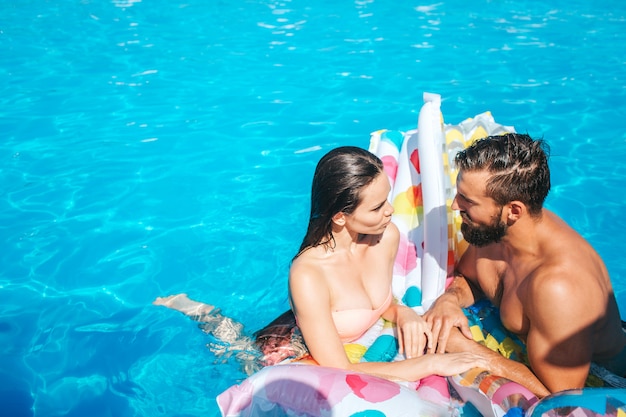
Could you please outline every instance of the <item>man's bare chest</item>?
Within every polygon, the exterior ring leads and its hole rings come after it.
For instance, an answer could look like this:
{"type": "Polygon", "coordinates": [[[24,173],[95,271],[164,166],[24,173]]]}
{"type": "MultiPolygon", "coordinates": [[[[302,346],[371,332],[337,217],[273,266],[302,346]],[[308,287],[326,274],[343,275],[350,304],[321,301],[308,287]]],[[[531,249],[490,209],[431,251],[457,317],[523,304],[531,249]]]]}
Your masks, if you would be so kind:
{"type": "Polygon", "coordinates": [[[506,265],[502,264],[500,265],[495,265],[484,271],[479,271],[479,284],[484,294],[495,306],[499,308],[501,321],[505,328],[523,338],[525,338],[528,331],[528,321],[525,311],[525,305],[524,301],[526,296],[525,281],[514,274],[506,265]]]}

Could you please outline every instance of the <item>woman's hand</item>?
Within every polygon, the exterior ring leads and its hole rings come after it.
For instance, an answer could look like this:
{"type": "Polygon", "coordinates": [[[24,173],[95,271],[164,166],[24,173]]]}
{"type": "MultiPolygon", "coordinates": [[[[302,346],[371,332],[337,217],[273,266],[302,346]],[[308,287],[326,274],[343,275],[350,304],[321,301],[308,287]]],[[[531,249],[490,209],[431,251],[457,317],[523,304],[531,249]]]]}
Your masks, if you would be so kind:
{"type": "Polygon", "coordinates": [[[398,334],[399,348],[400,353],[404,353],[407,358],[414,358],[423,355],[426,349],[432,351],[432,336],[429,324],[413,310],[408,307],[396,305],[397,310],[395,320],[398,334]]]}

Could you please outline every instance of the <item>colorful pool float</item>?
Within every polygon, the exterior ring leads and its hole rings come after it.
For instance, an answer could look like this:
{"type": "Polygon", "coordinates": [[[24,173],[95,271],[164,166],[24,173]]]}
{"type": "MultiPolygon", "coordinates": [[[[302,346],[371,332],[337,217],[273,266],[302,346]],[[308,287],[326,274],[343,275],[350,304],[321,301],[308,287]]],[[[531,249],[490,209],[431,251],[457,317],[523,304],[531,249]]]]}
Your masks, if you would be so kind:
{"type": "Polygon", "coordinates": [[[426,390],[403,385],[371,375],[320,366],[295,364],[284,364],[264,368],[241,384],[230,388],[218,397],[218,403],[224,416],[352,416],[357,417],[412,416],[451,416],[451,406],[443,401],[435,402],[432,398],[432,394],[426,390]]]}

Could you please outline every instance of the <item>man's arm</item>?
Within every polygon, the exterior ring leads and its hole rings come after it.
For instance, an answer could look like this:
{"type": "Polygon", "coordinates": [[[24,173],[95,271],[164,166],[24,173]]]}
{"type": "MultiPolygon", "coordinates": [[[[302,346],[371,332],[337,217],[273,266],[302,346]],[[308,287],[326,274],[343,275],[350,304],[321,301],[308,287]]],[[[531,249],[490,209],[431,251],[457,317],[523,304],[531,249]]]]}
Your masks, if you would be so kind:
{"type": "Polygon", "coordinates": [[[551,393],[534,374],[530,369],[523,364],[504,357],[498,353],[472,340],[469,340],[458,331],[453,328],[448,341],[448,352],[471,352],[486,358],[489,364],[488,371],[495,375],[503,377],[520,384],[527,388],[539,398],[547,396],[551,393]]]}
{"type": "Polygon", "coordinates": [[[475,248],[469,246],[456,266],[455,277],[444,293],[438,297],[430,308],[423,316],[431,327],[433,340],[432,347],[428,352],[444,353],[452,328],[457,327],[466,338],[473,341],[471,332],[469,328],[468,321],[462,310],[475,302],[480,291],[474,281],[465,277],[476,277],[475,248]]]}

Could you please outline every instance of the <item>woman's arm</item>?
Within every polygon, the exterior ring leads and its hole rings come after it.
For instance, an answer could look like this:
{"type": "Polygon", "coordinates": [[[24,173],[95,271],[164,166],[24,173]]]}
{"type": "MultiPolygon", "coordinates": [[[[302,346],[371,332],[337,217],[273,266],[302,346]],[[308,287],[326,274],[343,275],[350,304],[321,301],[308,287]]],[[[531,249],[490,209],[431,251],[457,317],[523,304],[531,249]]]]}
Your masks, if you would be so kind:
{"type": "Polygon", "coordinates": [[[323,272],[315,263],[298,258],[294,262],[290,270],[289,283],[289,290],[290,302],[299,327],[310,354],[320,365],[348,369],[349,363],[332,317],[330,290],[326,282],[323,272]]]}
{"type": "Polygon", "coordinates": [[[483,357],[469,353],[460,353],[439,355],[431,354],[419,356],[402,361],[394,362],[378,362],[350,363],[338,334],[332,318],[330,294],[322,273],[313,266],[298,262],[294,262],[290,275],[289,285],[292,307],[298,320],[298,325],[302,333],[310,353],[313,358],[319,365],[364,372],[398,380],[416,381],[426,376],[435,374],[445,376],[457,374],[476,367],[487,369],[489,364],[483,357]]]}
{"type": "MultiPolygon", "coordinates": [[[[432,349],[432,338],[429,324],[413,310],[407,306],[399,305],[395,301],[382,315],[386,320],[396,324],[399,347],[400,353],[404,353],[407,358],[414,358],[423,355],[426,348],[432,349]]],[[[386,288],[391,288],[393,273],[393,267],[397,255],[400,242],[400,232],[395,224],[391,223],[387,226],[381,242],[384,246],[383,253],[387,254],[387,266],[388,274],[383,278],[387,279],[386,288]]],[[[374,255],[380,259],[384,259],[382,256],[374,255]]]]}

